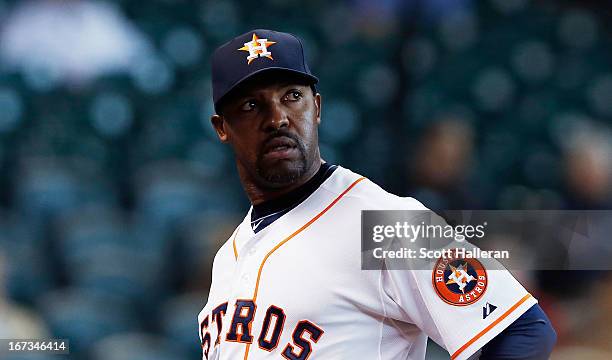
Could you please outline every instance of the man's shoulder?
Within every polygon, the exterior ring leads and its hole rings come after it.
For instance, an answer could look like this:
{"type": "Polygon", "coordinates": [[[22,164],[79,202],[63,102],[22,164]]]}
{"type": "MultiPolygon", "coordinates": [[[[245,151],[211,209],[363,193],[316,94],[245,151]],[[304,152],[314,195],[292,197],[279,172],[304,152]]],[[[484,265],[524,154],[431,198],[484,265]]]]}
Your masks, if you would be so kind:
{"type": "Polygon", "coordinates": [[[415,198],[398,196],[387,191],[377,184],[366,177],[340,166],[337,171],[339,173],[334,178],[332,182],[322,184],[330,191],[341,193],[346,190],[344,197],[360,206],[364,209],[379,210],[428,210],[424,205],[415,198]]]}

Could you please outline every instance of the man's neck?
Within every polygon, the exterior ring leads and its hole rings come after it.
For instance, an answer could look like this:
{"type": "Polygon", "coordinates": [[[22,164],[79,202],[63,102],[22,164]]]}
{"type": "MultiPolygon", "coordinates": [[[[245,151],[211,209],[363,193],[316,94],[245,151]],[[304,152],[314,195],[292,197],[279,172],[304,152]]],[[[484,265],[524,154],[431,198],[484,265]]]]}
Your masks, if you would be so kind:
{"type": "Polygon", "coordinates": [[[283,216],[311,196],[332,174],[336,170],[337,166],[323,163],[313,177],[305,183],[291,191],[273,199],[263,202],[259,204],[253,205],[251,213],[251,224],[252,230],[256,233],[262,230],[283,216]]]}
{"type": "Polygon", "coordinates": [[[296,181],[285,187],[274,189],[266,189],[259,186],[253,181],[251,179],[244,175],[244,171],[239,171],[241,181],[246,194],[252,205],[256,205],[275,199],[296,189],[308,182],[318,171],[323,162],[321,159],[313,165],[308,171],[296,181]]]}

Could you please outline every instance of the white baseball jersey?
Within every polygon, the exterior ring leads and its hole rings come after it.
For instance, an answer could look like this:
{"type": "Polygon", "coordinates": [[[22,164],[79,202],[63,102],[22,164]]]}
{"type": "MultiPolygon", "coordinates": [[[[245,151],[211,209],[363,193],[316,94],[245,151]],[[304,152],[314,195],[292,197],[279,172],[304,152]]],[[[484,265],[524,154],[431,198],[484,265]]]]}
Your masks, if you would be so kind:
{"type": "Polygon", "coordinates": [[[285,359],[424,359],[428,336],[451,353],[451,359],[467,359],[535,304],[536,300],[505,270],[489,271],[484,279],[469,279],[481,284],[468,294],[473,302],[468,305],[450,302],[436,290],[436,270],[361,270],[361,210],[427,210],[416,199],[399,197],[385,191],[372,182],[346,169],[339,168],[304,201],[258,233],[251,231],[250,212],[215,256],[212,273],[212,282],[207,303],[198,317],[204,359],[236,360],[285,359]],[[479,280],[487,281],[483,287],[479,280]]]}

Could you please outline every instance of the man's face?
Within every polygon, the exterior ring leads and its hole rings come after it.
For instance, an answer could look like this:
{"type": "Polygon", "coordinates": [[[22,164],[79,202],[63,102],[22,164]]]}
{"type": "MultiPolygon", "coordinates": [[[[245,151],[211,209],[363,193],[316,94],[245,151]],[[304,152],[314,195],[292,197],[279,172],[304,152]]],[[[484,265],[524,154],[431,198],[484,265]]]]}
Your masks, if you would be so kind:
{"type": "Polygon", "coordinates": [[[318,145],[318,126],[320,122],[320,111],[321,99],[319,94],[314,94],[310,87],[297,81],[285,81],[282,77],[269,74],[265,77],[259,76],[240,86],[223,104],[221,108],[222,115],[214,115],[211,120],[221,141],[229,143],[233,148],[239,169],[247,174],[260,188],[273,189],[280,188],[290,185],[298,180],[321,160],[318,145]]]}

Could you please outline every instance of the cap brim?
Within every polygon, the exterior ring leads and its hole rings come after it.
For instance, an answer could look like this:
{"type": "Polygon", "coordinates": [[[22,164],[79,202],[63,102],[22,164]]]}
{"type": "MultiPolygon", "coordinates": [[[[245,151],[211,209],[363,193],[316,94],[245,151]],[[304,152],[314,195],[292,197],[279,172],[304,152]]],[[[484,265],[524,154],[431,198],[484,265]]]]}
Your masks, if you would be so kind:
{"type": "Polygon", "coordinates": [[[255,76],[269,71],[282,71],[293,74],[293,75],[297,75],[303,78],[311,81],[311,85],[318,83],[318,78],[311,74],[293,69],[282,67],[267,67],[262,69],[252,72],[240,79],[230,86],[226,92],[214,103],[215,111],[218,112],[218,105],[231,93],[242,83],[255,76]]]}

